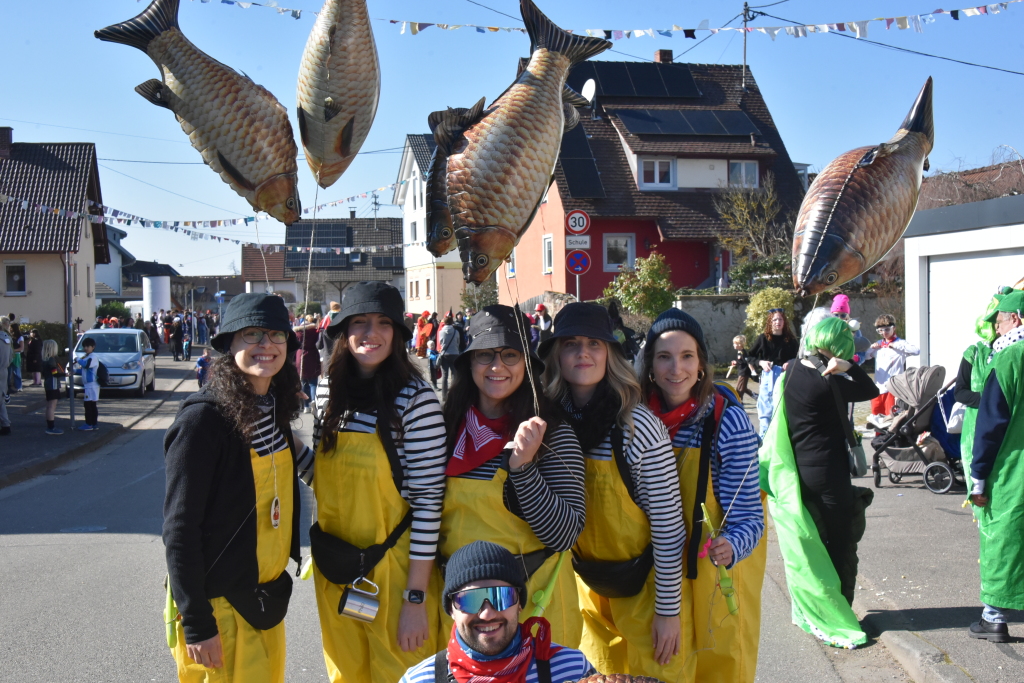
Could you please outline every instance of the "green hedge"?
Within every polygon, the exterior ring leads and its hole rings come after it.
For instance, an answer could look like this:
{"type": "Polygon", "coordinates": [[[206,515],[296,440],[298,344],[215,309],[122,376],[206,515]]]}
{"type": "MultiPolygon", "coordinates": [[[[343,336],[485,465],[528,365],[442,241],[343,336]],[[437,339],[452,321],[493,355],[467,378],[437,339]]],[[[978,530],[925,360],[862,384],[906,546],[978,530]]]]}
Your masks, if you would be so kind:
{"type": "Polygon", "coordinates": [[[51,339],[57,342],[60,357],[65,357],[64,349],[68,346],[68,333],[66,324],[57,322],[38,321],[33,323],[23,324],[20,327],[23,334],[27,335],[31,329],[38,330],[40,337],[44,340],[51,339]]]}

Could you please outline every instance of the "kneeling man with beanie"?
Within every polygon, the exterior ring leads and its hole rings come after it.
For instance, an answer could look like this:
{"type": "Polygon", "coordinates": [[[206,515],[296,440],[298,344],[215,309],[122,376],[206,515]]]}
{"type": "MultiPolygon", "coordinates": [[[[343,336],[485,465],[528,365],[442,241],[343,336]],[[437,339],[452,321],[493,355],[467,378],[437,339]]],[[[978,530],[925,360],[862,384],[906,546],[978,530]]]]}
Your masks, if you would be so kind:
{"type": "Polygon", "coordinates": [[[448,560],[442,604],[455,623],[446,649],[408,670],[399,683],[447,683],[451,674],[456,683],[466,683],[471,679],[476,683],[557,683],[577,680],[597,673],[580,651],[550,643],[550,626],[544,617],[533,617],[520,624],[519,613],[527,604],[526,578],[523,570],[509,551],[494,543],[476,541],[457,550],[448,560]]]}

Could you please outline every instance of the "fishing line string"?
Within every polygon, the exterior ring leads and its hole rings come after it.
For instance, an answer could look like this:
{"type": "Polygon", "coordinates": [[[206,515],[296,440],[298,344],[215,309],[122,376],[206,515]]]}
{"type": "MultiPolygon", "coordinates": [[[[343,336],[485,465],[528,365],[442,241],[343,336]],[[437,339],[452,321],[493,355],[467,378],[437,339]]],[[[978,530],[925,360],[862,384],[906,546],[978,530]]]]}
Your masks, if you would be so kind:
{"type": "MultiPolygon", "coordinates": [[[[263,262],[265,278],[268,293],[272,290],[269,279],[268,267],[262,247],[260,245],[259,251],[263,262]]],[[[255,215],[255,232],[258,244],[263,245],[259,235],[259,218],[258,211],[255,215]]]]}

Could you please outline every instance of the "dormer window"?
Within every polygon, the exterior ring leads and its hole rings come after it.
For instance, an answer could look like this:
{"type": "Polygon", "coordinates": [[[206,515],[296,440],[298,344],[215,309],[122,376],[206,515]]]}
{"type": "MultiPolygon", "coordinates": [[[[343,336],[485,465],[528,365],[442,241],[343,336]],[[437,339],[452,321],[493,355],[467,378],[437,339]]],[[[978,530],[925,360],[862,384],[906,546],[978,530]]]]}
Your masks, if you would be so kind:
{"type": "Polygon", "coordinates": [[[652,189],[663,190],[675,188],[675,182],[673,169],[675,165],[673,159],[667,158],[640,158],[639,163],[639,188],[644,189],[652,189]]]}
{"type": "Polygon", "coordinates": [[[759,188],[758,163],[754,161],[729,161],[729,186],[735,188],[759,188]]]}

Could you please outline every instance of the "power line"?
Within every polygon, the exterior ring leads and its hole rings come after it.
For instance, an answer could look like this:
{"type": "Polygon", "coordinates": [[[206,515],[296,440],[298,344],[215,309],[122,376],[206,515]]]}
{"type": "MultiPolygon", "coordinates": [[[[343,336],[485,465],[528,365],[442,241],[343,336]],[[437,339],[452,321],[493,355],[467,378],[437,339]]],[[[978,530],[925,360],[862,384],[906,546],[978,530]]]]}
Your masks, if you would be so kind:
{"type": "MultiPolygon", "coordinates": [[[[859,43],[865,43],[881,47],[892,50],[923,56],[970,66],[1003,72],[1011,74],[1024,76],[1024,72],[1015,71],[992,66],[974,63],[895,46],[863,38],[857,38],[837,32],[829,31],[829,34],[853,40],[859,43]]],[[[795,21],[761,12],[756,14],[798,25],[807,25],[795,21]]]]}
{"type": "MultiPolygon", "coordinates": [[[[704,42],[713,37],[717,33],[713,33],[697,42],[697,43],[673,58],[675,62],[675,59],[684,55],[698,47],[704,42]]],[[[626,53],[613,49],[609,49],[608,52],[612,52],[633,58],[640,61],[654,62],[656,60],[637,56],[626,53]]],[[[723,25],[723,28],[726,27],[738,18],[742,16],[742,13],[735,15],[735,16],[723,25]]]]}
{"type": "Polygon", "coordinates": [[[110,171],[154,188],[182,198],[213,208],[240,216],[246,215],[240,213],[212,205],[178,193],[171,191],[159,186],[139,179],[109,167],[103,164],[97,164],[110,171]]]}
{"type": "MultiPolygon", "coordinates": [[[[206,165],[206,162],[185,162],[163,161],[141,160],[133,160],[106,158],[98,158],[99,161],[104,161],[128,163],[154,164],[169,165],[206,165]]],[[[405,150],[403,146],[363,152],[359,152],[358,154],[399,153],[405,150]]],[[[301,156],[296,159],[303,162],[306,158],[301,156]]]]}
{"type": "Polygon", "coordinates": [[[104,134],[114,135],[135,138],[178,143],[184,144],[185,140],[175,140],[135,135],[114,132],[72,127],[60,125],[21,120],[13,119],[0,116],[0,120],[44,126],[104,134]]]}
{"type": "Polygon", "coordinates": [[[470,3],[481,7],[497,13],[520,22],[523,23],[521,19],[517,17],[510,15],[506,13],[487,6],[473,0],[466,0],[470,3]]]}

